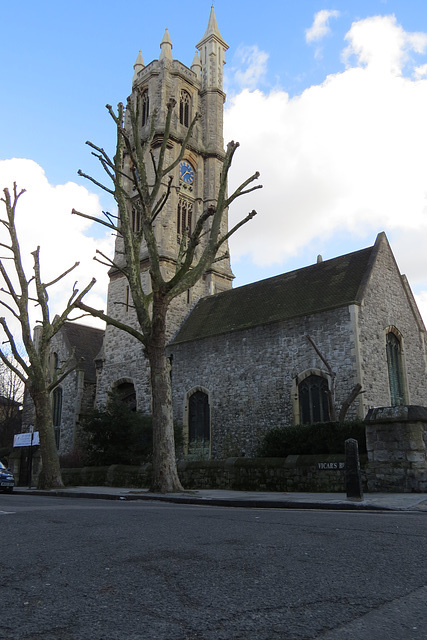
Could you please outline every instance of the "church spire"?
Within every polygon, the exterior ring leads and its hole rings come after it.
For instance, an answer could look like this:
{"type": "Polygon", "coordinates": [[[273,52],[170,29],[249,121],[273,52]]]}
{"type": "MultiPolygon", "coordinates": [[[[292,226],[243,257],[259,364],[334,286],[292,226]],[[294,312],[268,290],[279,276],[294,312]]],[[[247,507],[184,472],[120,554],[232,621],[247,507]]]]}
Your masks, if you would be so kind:
{"type": "Polygon", "coordinates": [[[140,71],[145,67],[141,51],[140,49],[139,52],[135,62],[134,67],[133,65],[134,70],[133,83],[137,79],[139,71],[140,71]]]}
{"type": "Polygon", "coordinates": [[[215,14],[214,7],[212,4],[207,28],[205,33],[203,37],[200,42],[196,45],[199,50],[204,43],[214,37],[220,44],[224,46],[224,50],[228,50],[228,46],[223,39],[219,31],[215,14]]]}
{"type": "Polygon", "coordinates": [[[201,65],[199,55],[197,51],[196,50],[191,67],[191,70],[197,74],[198,78],[199,78],[201,71],[201,65]]]}
{"type": "Polygon", "coordinates": [[[196,46],[200,53],[200,58],[202,70],[202,88],[207,89],[209,88],[222,90],[222,68],[224,63],[224,56],[225,52],[229,47],[222,37],[219,31],[213,5],[212,5],[207,28],[203,37],[196,46]]]}
{"type": "Polygon", "coordinates": [[[160,45],[161,51],[159,58],[159,60],[167,59],[172,61],[172,52],[171,54],[172,47],[172,43],[169,35],[168,28],[166,28],[162,41],[160,45]]]}

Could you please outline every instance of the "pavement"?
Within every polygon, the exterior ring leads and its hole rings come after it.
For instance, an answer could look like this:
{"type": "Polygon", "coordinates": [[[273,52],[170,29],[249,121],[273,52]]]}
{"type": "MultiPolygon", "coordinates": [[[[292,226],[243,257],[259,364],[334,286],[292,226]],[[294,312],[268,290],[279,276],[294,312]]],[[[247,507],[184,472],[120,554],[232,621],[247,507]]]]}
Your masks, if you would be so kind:
{"type": "Polygon", "coordinates": [[[289,509],[363,510],[378,511],[427,511],[427,494],[421,493],[375,493],[365,494],[362,500],[348,499],[345,493],[271,492],[240,491],[207,489],[186,491],[178,494],[160,494],[152,493],[147,489],[106,487],[78,486],[52,490],[43,490],[15,487],[14,494],[96,499],[133,501],[137,500],[158,501],[181,504],[205,505],[229,507],[289,509]]]}

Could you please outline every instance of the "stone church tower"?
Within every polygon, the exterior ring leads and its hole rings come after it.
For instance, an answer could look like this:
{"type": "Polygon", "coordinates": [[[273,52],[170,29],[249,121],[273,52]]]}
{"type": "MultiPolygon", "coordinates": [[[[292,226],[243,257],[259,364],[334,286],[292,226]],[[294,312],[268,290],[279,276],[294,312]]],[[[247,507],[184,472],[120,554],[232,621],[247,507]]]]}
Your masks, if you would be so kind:
{"type": "MultiPolygon", "coordinates": [[[[201,114],[187,146],[185,157],[172,173],[171,193],[165,206],[155,222],[155,231],[163,273],[168,277],[172,276],[183,236],[191,232],[199,215],[216,201],[224,156],[223,125],[223,107],[225,96],[223,89],[223,75],[224,55],[228,47],[220,34],[212,6],[206,31],[198,45],[190,68],[173,58],[171,40],[167,28],[161,42],[159,59],[145,65],[140,51],[134,66],[131,100],[141,99],[139,130],[142,142],[149,137],[152,117],[155,113],[155,134],[150,148],[155,158],[164,135],[168,100],[174,98],[176,102],[168,142],[165,166],[176,158],[189,126],[196,113],[201,114]]],[[[105,335],[103,349],[97,362],[98,369],[97,404],[104,405],[109,391],[115,388],[132,404],[142,411],[150,412],[150,394],[148,365],[141,344],[127,334],[108,325],[105,335]]],[[[168,314],[168,332],[171,339],[198,299],[231,288],[233,277],[229,257],[215,263],[196,285],[173,301],[168,314]]],[[[109,314],[129,324],[135,321],[127,281],[119,271],[111,268],[107,308],[109,314]]],[[[143,245],[141,251],[141,275],[145,289],[150,291],[148,255],[143,245]]],[[[122,241],[119,236],[116,241],[114,262],[120,265],[122,241]]],[[[140,227],[136,212],[132,212],[135,231],[140,227]]],[[[152,168],[152,161],[148,155],[146,164],[148,173],[152,168]]],[[[227,232],[228,219],[225,215],[222,232],[227,232]]],[[[228,253],[228,245],[223,250],[228,253]]]]}

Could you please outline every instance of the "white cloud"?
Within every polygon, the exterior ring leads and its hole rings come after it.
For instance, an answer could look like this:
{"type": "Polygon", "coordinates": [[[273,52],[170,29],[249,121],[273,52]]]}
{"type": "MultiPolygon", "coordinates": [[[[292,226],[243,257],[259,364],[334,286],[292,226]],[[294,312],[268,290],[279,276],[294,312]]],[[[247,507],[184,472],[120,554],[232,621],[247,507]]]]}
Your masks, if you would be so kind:
{"type": "Polygon", "coordinates": [[[331,30],[329,26],[329,22],[331,18],[339,18],[340,12],[336,10],[321,10],[315,14],[313,23],[311,27],[306,30],[305,34],[305,38],[307,43],[318,42],[331,33],[331,30]]]}
{"type": "Polygon", "coordinates": [[[427,33],[408,33],[398,24],[395,16],[376,16],[353,23],[345,38],[349,43],[343,54],[343,60],[348,64],[354,55],[358,65],[369,66],[371,73],[375,71],[380,74],[389,73],[393,75],[398,75],[402,73],[404,65],[409,61],[411,52],[420,54],[425,52],[427,45],[427,33]]]}
{"type": "Polygon", "coordinates": [[[253,89],[261,82],[266,73],[267,67],[267,63],[269,54],[261,50],[255,45],[251,46],[240,46],[237,50],[234,58],[238,68],[234,66],[231,72],[234,82],[238,86],[253,89]]]}
{"type": "MultiPolygon", "coordinates": [[[[98,197],[85,188],[73,182],[55,186],[49,183],[42,168],[32,160],[23,159],[0,160],[0,186],[1,192],[6,187],[13,192],[13,182],[17,183],[18,190],[27,190],[20,198],[16,211],[16,223],[25,270],[28,278],[32,276],[33,262],[31,253],[40,245],[40,262],[43,281],[48,282],[57,277],[76,262],[80,262],[78,267],[49,291],[51,316],[63,311],[76,280],[81,291],[94,276],[98,282],[86,298],[87,302],[99,308],[105,308],[105,298],[108,281],[107,270],[92,259],[97,248],[111,254],[113,239],[109,233],[96,240],[89,236],[90,221],[71,214],[72,207],[90,215],[101,215],[101,208],[98,197]]],[[[38,317],[38,312],[35,305],[30,306],[33,325],[38,317]]],[[[0,238],[2,242],[8,241],[6,230],[2,228],[0,238]]],[[[85,318],[83,322],[100,326],[98,322],[85,318]]],[[[1,218],[5,217],[4,203],[1,203],[1,218]]],[[[1,256],[8,255],[4,249],[1,256]]]]}
{"type": "Polygon", "coordinates": [[[415,67],[413,74],[414,78],[418,80],[427,77],[427,64],[424,64],[418,67],[415,67]]]}
{"type": "MultiPolygon", "coordinates": [[[[339,233],[361,237],[361,247],[374,240],[377,232],[386,231],[411,282],[417,280],[420,288],[427,289],[425,277],[427,261],[411,259],[419,250],[424,256],[427,242],[427,131],[425,120],[427,101],[427,81],[423,76],[413,77],[415,65],[410,56],[424,51],[427,34],[407,34],[392,16],[363,20],[353,24],[347,36],[347,70],[328,77],[321,85],[311,87],[292,99],[283,90],[269,93],[245,90],[231,100],[225,115],[225,137],[240,140],[241,147],[236,155],[230,179],[230,190],[258,169],[265,188],[240,200],[231,207],[230,219],[233,224],[254,207],[260,214],[231,240],[231,251],[235,258],[246,256],[261,266],[281,263],[315,241],[319,244],[339,233]],[[417,239],[416,244],[397,242],[402,233],[417,239]]],[[[344,252],[338,246],[336,254],[344,252]]]]}

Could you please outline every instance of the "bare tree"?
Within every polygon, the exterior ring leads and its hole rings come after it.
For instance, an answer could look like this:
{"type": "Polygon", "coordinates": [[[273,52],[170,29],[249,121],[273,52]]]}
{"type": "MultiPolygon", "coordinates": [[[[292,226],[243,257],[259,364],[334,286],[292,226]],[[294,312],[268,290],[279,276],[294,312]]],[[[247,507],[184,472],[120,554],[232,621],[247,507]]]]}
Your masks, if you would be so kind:
{"type": "Polygon", "coordinates": [[[18,343],[5,317],[0,317],[0,325],[5,335],[8,348],[0,347],[0,360],[22,381],[29,393],[34,404],[35,414],[35,427],[39,432],[42,469],[39,478],[39,487],[44,489],[62,486],[62,481],[55,440],[50,399],[51,391],[75,368],[71,361],[65,362],[60,369],[53,371],[49,364],[49,350],[51,339],[61,328],[70,315],[93,285],[95,281],[91,281],[81,293],[74,287],[64,311],[50,320],[48,288],[57,283],[74,269],[78,263],[47,284],[42,281],[40,265],[40,246],[33,253],[33,276],[28,280],[24,270],[15,223],[15,215],[18,202],[25,190],[18,191],[14,182],[12,198],[7,188],[3,189],[4,197],[0,200],[5,204],[6,216],[0,222],[7,230],[8,242],[0,242],[0,246],[8,252],[8,256],[0,258],[0,273],[4,284],[0,291],[0,304],[20,326],[21,339],[26,352],[25,358],[21,355],[18,343]],[[40,326],[32,333],[29,311],[29,303],[34,303],[40,307],[41,317],[40,326]],[[5,267],[10,260],[11,268],[5,267]],[[17,363],[9,357],[10,352],[17,363]]]}
{"type": "Polygon", "coordinates": [[[256,214],[254,210],[229,231],[224,231],[223,219],[230,204],[239,197],[262,186],[250,186],[259,176],[258,172],[251,176],[228,197],[227,192],[227,178],[234,154],[239,144],[233,141],[228,144],[223,162],[220,183],[215,206],[206,206],[189,235],[185,234],[180,245],[173,276],[167,280],[162,271],[155,231],[155,225],[170,195],[174,170],[183,158],[194,127],[200,116],[196,114],[172,162],[166,162],[171,120],[175,104],[174,98],[168,100],[164,131],[159,146],[157,134],[153,144],[157,114],[152,114],[150,134],[143,143],[138,133],[139,111],[139,99],[134,103],[129,97],[126,112],[126,126],[124,121],[125,111],[123,104],[119,103],[117,115],[108,104],[108,110],[115,123],[117,131],[117,143],[115,156],[112,160],[103,149],[88,143],[112,182],[111,188],[104,185],[79,170],[79,174],[89,179],[115,198],[118,208],[118,220],[107,213],[106,218],[98,219],[73,210],[75,214],[94,220],[111,229],[123,238],[123,261],[118,264],[101,254],[98,260],[122,273],[127,279],[137,319],[138,329],[119,321],[115,318],[81,303],[80,307],[114,326],[127,332],[143,344],[150,366],[153,427],[153,477],[151,489],[158,492],[181,491],[182,487],[177,473],[174,446],[172,398],[169,363],[166,358],[166,315],[172,300],[195,284],[215,261],[223,259],[220,250],[229,237],[256,214]],[[144,291],[141,279],[140,252],[142,246],[147,250],[149,260],[150,292],[144,291]],[[140,215],[141,229],[135,232],[132,222],[132,209],[140,215]]]}

